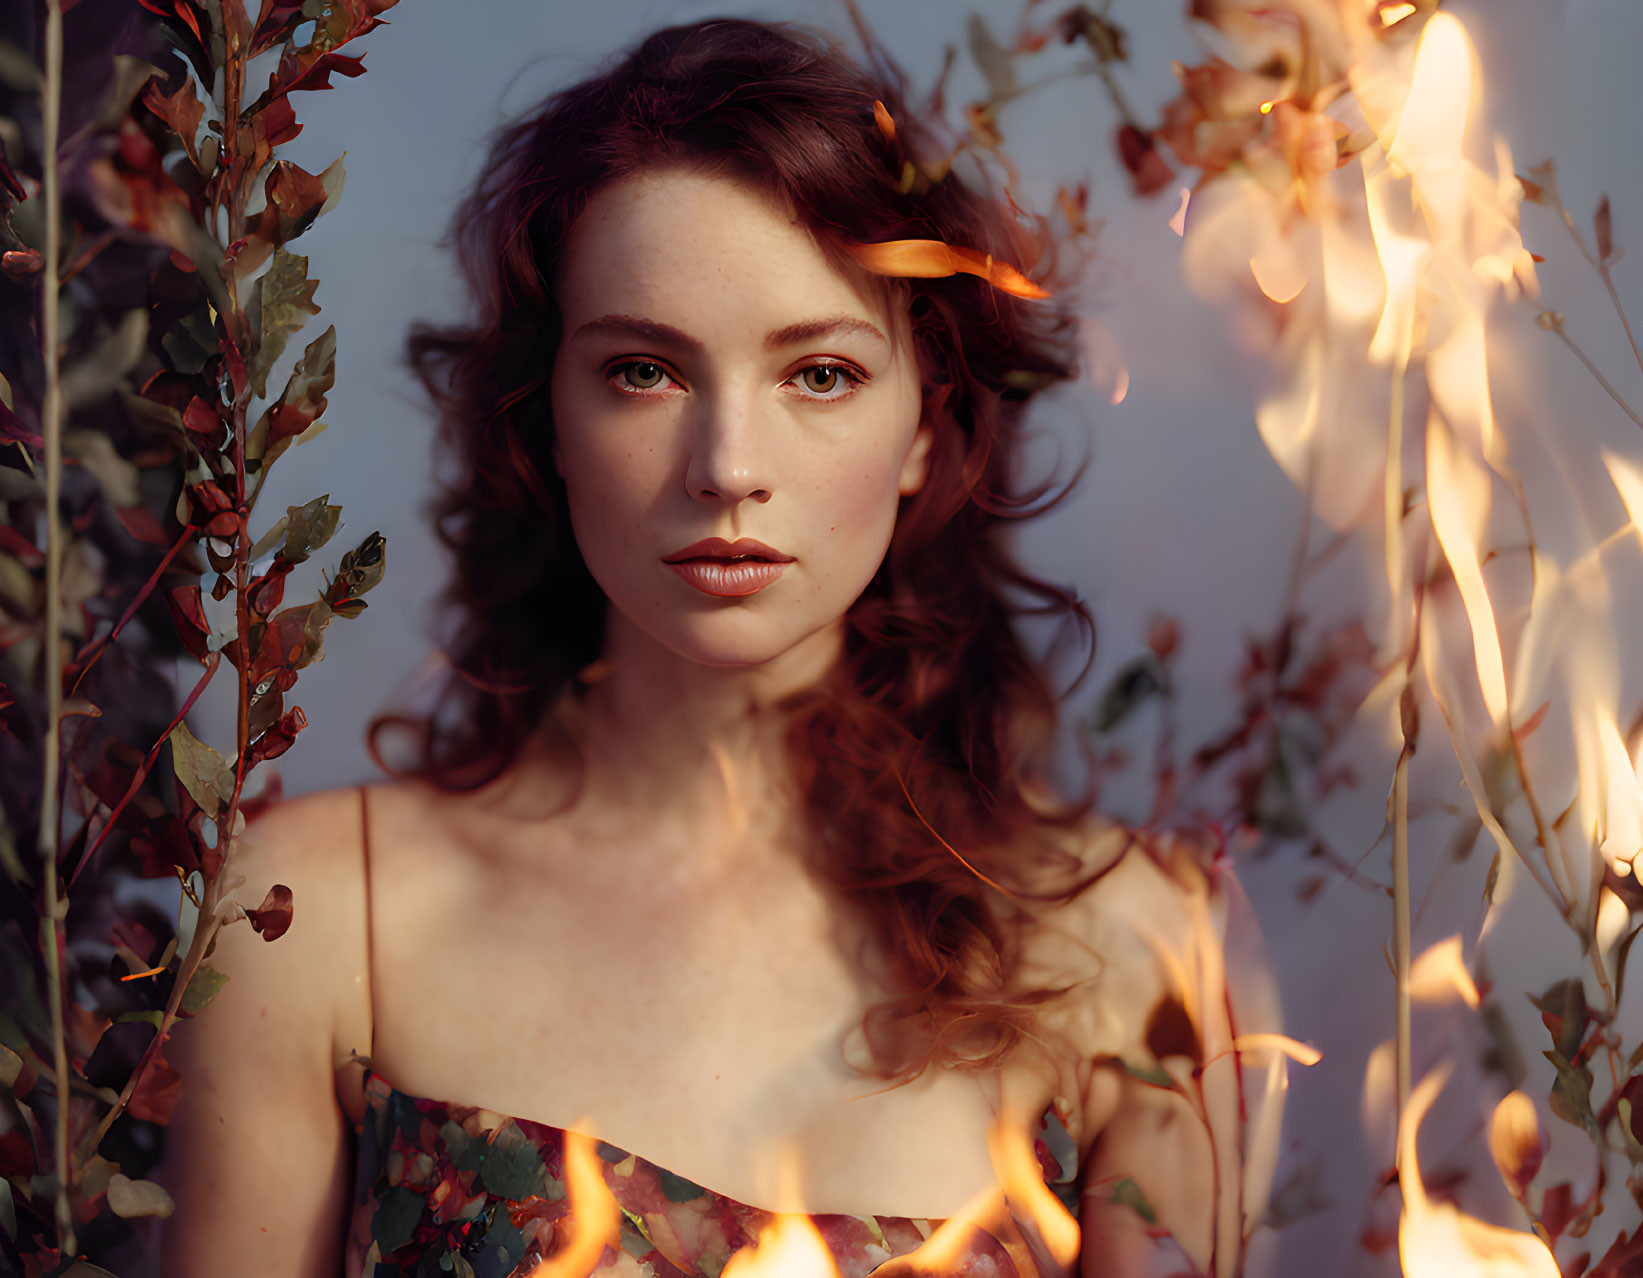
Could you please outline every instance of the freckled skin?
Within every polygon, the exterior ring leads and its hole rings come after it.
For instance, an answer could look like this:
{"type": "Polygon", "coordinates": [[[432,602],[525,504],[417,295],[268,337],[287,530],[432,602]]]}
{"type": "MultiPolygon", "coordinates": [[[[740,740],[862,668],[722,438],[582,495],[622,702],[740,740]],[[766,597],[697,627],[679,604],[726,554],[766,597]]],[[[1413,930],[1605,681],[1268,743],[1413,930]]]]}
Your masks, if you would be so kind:
{"type": "Polygon", "coordinates": [[[571,523],[587,565],[612,604],[609,623],[694,662],[715,666],[816,665],[840,642],[843,615],[870,581],[886,553],[901,497],[917,491],[923,481],[931,431],[922,425],[919,382],[906,315],[893,315],[833,267],[807,231],[758,191],[732,180],[672,169],[631,176],[598,193],[571,233],[558,291],[566,333],[552,375],[556,466],[567,483],[571,523]],[[734,599],[708,597],[681,579],[662,558],[708,536],[754,538],[793,558],[777,581],[754,594],[734,599]],[[837,319],[864,321],[878,333],[848,330],[768,346],[768,335],[803,322],[837,319]],[[682,332],[692,345],[590,323],[612,316],[635,317],[682,332]]]}

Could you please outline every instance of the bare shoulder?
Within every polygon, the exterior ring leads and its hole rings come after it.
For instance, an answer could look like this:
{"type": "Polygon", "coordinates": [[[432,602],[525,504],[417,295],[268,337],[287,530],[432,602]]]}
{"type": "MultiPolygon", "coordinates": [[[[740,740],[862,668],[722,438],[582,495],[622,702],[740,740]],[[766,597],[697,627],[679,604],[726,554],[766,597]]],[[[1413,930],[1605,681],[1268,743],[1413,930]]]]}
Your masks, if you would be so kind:
{"type": "Polygon", "coordinates": [[[1075,848],[1085,867],[1085,886],[1072,897],[1037,909],[1024,950],[1023,978],[1039,989],[1067,989],[1067,995],[1051,1005],[1050,1022],[1071,1040],[1080,1056],[1089,1059],[1108,1057],[1130,1059],[1144,1051],[1147,1027],[1157,1008],[1179,990],[1194,956],[1214,931],[1215,889],[1196,855],[1170,842],[1146,836],[1105,820],[1091,820],[1078,829],[1075,848]]]}
{"type": "Polygon", "coordinates": [[[167,1274],[214,1274],[223,1254],[245,1260],[240,1272],[262,1275],[321,1272],[340,1261],[341,1216],[347,1201],[349,1122],[338,1106],[335,1072],[339,1056],[368,1050],[370,1031],[364,934],[359,790],[324,791],[278,802],[259,813],[238,838],[225,872],[233,900],[250,911],[290,901],[287,927],[264,915],[260,932],[241,917],[220,926],[208,964],[227,979],[207,1008],[175,1030],[165,1052],[184,1080],[167,1145],[167,1173],[185,1228],[170,1229],[163,1242],[167,1274]]]}

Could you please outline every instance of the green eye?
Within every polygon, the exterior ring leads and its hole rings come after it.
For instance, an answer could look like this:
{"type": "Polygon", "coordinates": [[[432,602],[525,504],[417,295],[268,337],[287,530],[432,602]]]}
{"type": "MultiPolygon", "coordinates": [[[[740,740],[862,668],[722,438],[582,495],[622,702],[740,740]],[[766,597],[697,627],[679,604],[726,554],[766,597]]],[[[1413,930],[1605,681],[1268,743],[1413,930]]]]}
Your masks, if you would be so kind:
{"type": "Polygon", "coordinates": [[[619,371],[629,385],[637,389],[649,389],[659,385],[666,375],[659,365],[649,362],[641,361],[622,366],[619,371]]]}

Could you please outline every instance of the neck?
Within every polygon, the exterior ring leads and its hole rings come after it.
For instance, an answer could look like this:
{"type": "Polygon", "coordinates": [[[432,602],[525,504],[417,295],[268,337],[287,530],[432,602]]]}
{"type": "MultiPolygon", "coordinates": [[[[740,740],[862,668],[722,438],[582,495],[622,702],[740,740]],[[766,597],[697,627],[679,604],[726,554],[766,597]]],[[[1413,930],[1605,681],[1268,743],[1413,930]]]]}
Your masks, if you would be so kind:
{"type": "Polygon", "coordinates": [[[657,823],[728,847],[750,832],[780,827],[791,815],[795,803],[784,741],[788,717],[777,708],[783,699],[823,680],[842,649],[842,629],[816,635],[770,661],[751,666],[713,666],[693,661],[656,642],[612,611],[596,682],[587,690],[583,706],[583,746],[588,767],[585,795],[605,811],[630,812],[654,829],[657,823]]]}

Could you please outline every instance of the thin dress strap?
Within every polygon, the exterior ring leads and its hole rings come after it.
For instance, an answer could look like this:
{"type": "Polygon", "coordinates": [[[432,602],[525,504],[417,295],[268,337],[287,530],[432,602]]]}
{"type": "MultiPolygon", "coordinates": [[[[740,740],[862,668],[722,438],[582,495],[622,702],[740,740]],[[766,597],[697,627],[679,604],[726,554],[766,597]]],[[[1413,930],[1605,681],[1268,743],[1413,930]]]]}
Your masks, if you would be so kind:
{"type": "Polygon", "coordinates": [[[360,796],[363,904],[369,1035],[366,1065],[368,1074],[374,1060],[375,1010],[378,1005],[374,976],[374,911],[372,889],[372,862],[370,842],[370,827],[367,798],[368,786],[358,786],[360,796]]]}

